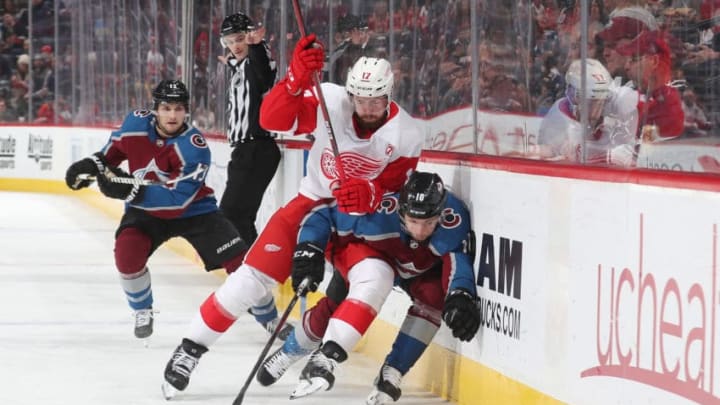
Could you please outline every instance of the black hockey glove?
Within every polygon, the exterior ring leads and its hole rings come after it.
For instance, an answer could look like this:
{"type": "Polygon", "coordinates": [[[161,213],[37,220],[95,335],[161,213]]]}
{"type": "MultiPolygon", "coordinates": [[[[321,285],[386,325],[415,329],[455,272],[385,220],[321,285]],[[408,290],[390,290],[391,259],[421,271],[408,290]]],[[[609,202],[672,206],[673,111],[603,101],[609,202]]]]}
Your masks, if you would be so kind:
{"type": "Polygon", "coordinates": [[[78,161],[70,165],[66,171],[65,180],[68,187],[73,190],[78,190],[87,187],[92,183],[93,179],[83,179],[77,178],[81,175],[85,175],[95,177],[101,172],[104,172],[107,165],[103,153],[97,152],[91,156],[78,161]]]}
{"type": "Polygon", "coordinates": [[[463,341],[471,341],[479,329],[480,323],[480,315],[476,305],[476,299],[470,294],[464,290],[458,289],[451,291],[445,300],[442,317],[447,326],[452,330],[453,336],[463,341]]]}
{"type": "Polygon", "coordinates": [[[308,291],[317,291],[318,287],[324,276],[325,267],[324,250],[319,247],[315,244],[310,242],[302,242],[296,246],[293,256],[292,279],[292,284],[293,290],[297,293],[301,282],[308,277],[310,281],[308,286],[305,290],[300,292],[300,296],[305,296],[308,291]]]}
{"type": "Polygon", "coordinates": [[[129,184],[117,182],[113,182],[111,179],[115,177],[134,179],[134,177],[118,167],[108,167],[105,172],[98,174],[97,180],[100,191],[106,196],[111,198],[124,200],[129,203],[137,203],[143,200],[144,186],[137,184],[129,184]]]}

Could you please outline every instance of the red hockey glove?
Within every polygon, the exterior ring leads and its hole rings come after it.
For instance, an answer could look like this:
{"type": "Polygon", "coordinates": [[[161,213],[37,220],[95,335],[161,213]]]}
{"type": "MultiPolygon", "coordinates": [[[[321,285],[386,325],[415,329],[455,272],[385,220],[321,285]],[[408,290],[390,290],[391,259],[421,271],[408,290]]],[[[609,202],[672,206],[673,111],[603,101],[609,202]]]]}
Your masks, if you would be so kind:
{"type": "Polygon", "coordinates": [[[383,192],[380,186],[369,180],[353,178],[349,180],[342,182],[339,188],[332,190],[340,211],[349,214],[365,214],[373,212],[377,209],[382,198],[383,192]]]}
{"type": "Polygon", "coordinates": [[[299,95],[304,90],[312,86],[313,75],[323,67],[325,57],[323,47],[318,41],[317,43],[315,34],[310,34],[300,39],[295,48],[287,73],[286,85],[288,92],[292,95],[299,95]]]}

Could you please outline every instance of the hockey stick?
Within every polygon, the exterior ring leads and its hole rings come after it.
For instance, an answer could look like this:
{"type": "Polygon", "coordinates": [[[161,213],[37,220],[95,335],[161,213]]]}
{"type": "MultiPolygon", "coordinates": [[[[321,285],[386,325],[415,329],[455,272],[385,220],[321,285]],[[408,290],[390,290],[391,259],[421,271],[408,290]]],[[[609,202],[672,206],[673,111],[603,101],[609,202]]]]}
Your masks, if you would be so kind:
{"type": "MultiPolygon", "coordinates": [[[[205,165],[199,164],[197,168],[192,172],[183,176],[171,179],[167,181],[159,181],[135,178],[114,176],[114,177],[107,176],[111,182],[124,184],[145,186],[152,185],[171,185],[179,182],[183,180],[195,177],[202,173],[205,169],[205,165]]],[[[95,181],[97,176],[92,176],[87,174],[80,174],[77,178],[78,181],[87,180],[95,181]]]]}
{"type": "MultiPolygon", "coordinates": [[[[331,145],[336,162],[336,168],[341,181],[346,179],[345,172],[341,161],[340,160],[340,155],[334,131],[332,127],[326,102],[322,90],[319,75],[315,75],[314,85],[318,98],[319,103],[328,135],[329,141],[331,145]]],[[[299,0],[292,0],[293,7],[296,20],[301,37],[306,37],[306,30],[302,13],[299,3],[299,0]]]]}
{"type": "Polygon", "coordinates": [[[233,405],[241,405],[245,394],[250,384],[257,373],[272,345],[283,327],[284,326],[289,315],[292,311],[300,297],[304,295],[310,283],[310,278],[304,278],[298,287],[297,291],[286,308],[270,338],[263,349],[259,357],[240,391],[237,395],[233,402],[233,405]]]}

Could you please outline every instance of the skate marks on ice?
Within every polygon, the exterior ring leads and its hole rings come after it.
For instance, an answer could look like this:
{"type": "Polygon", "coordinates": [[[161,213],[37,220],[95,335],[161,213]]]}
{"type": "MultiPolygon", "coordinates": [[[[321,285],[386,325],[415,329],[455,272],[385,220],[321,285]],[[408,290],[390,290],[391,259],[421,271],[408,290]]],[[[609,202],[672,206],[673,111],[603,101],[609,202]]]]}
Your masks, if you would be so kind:
{"type": "MultiPolygon", "coordinates": [[[[0,372],[0,404],[25,405],[51,404],[56,405],[165,405],[180,404],[227,405],[231,403],[251,369],[269,336],[250,316],[243,317],[201,359],[186,390],[179,393],[169,402],[164,399],[161,390],[164,367],[200,304],[222,282],[220,278],[208,275],[196,265],[166,249],[160,249],[149,261],[155,300],[154,332],[147,347],[133,335],[134,320],[120,287],[113,257],[113,237],[117,222],[70,196],[0,192],[0,306],[5,308],[0,316],[0,358],[4,359],[0,372]]],[[[244,405],[291,404],[335,405],[342,402],[364,404],[380,364],[353,352],[350,359],[339,368],[334,388],[292,401],[287,398],[296,385],[305,360],[298,362],[273,386],[264,388],[254,380],[245,396],[244,405]]],[[[403,386],[402,404],[433,405],[449,403],[417,389],[403,386]]]]}

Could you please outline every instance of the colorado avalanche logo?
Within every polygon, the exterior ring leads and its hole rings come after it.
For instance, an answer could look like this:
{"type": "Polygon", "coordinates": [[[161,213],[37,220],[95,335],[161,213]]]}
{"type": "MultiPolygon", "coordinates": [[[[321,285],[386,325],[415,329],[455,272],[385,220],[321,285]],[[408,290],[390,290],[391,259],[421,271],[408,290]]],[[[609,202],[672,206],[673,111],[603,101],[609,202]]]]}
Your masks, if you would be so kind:
{"type": "Polygon", "coordinates": [[[441,216],[441,220],[440,225],[444,228],[448,229],[452,229],[458,227],[462,222],[461,216],[456,212],[455,212],[453,208],[447,207],[442,211],[441,216]]]}
{"type": "Polygon", "coordinates": [[[154,158],[143,168],[138,168],[132,173],[134,177],[141,179],[151,180],[158,181],[165,181],[169,180],[169,172],[160,169],[157,164],[154,158]]]}
{"type": "Polygon", "coordinates": [[[199,134],[193,134],[190,140],[193,145],[198,148],[207,148],[207,144],[204,138],[199,134]]]}
{"type": "Polygon", "coordinates": [[[399,203],[396,197],[392,196],[386,196],[381,201],[377,211],[382,212],[387,214],[391,214],[398,210],[399,203]]]}

